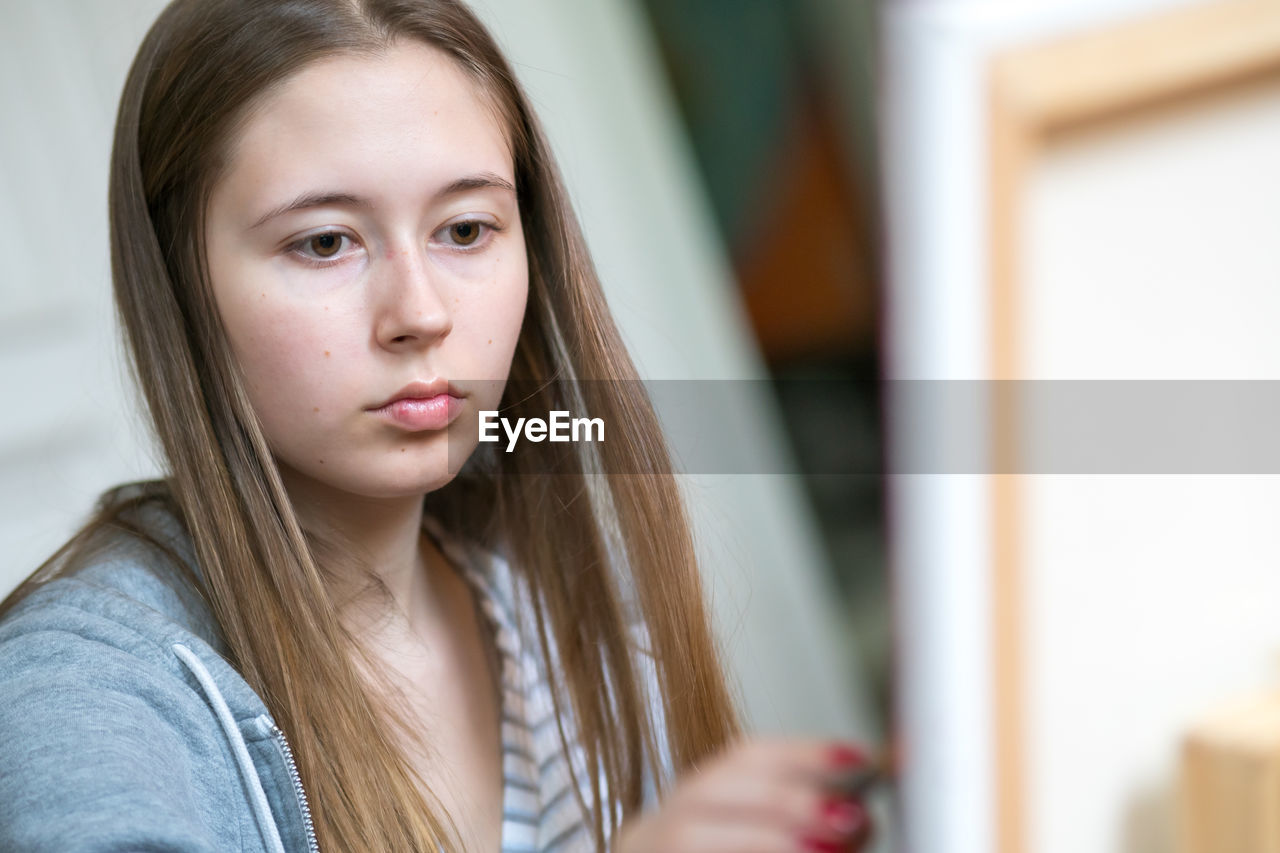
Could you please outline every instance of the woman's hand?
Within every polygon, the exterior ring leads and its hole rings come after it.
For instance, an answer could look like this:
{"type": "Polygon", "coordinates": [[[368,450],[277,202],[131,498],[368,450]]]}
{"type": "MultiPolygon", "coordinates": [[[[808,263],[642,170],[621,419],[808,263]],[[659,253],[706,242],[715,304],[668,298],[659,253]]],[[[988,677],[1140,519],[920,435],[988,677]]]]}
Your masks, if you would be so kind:
{"type": "Polygon", "coordinates": [[[859,800],[828,790],[842,774],[866,763],[865,753],[852,743],[773,737],[756,737],[735,742],[693,772],[681,776],[667,793],[660,807],[632,819],[620,828],[611,853],[841,853],[861,851],[871,833],[870,819],[859,800]]]}

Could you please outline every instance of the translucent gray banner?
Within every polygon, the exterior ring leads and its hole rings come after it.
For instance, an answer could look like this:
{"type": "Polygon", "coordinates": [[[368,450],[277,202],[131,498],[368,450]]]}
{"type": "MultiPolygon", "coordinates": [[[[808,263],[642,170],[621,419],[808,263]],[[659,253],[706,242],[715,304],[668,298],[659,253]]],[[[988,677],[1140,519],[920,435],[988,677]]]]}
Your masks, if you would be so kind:
{"type": "Polygon", "coordinates": [[[1084,475],[1221,474],[1280,474],[1280,382],[1254,380],[1145,380],[1061,381],[902,381],[887,383],[890,474],[1080,474],[1084,475]]]}
{"type": "Polygon", "coordinates": [[[800,380],[660,380],[625,382],[594,380],[549,383],[507,382],[498,408],[486,411],[472,401],[494,395],[482,393],[486,383],[457,382],[460,387],[473,392],[456,424],[450,425],[450,463],[455,473],[463,462],[506,474],[556,474],[574,470],[569,457],[581,452],[590,457],[593,472],[607,474],[752,474],[872,476],[882,473],[875,409],[867,405],[868,384],[839,379],[804,379],[800,380]],[[671,458],[665,462],[636,442],[643,419],[637,401],[646,400],[657,416],[671,458]],[[820,439],[793,441],[780,414],[780,406],[812,427],[805,432],[820,439]],[[863,412],[855,429],[844,412],[863,412]]]}
{"type": "Polygon", "coordinates": [[[637,382],[507,383],[496,415],[508,423],[490,425],[491,442],[477,443],[478,415],[467,408],[470,424],[451,426],[451,465],[470,460],[508,474],[565,473],[565,458],[584,448],[598,474],[770,474],[849,477],[928,474],[1280,474],[1280,381],[892,381],[873,384],[844,378],[779,380],[670,380],[637,382]],[[628,444],[639,418],[631,404],[641,394],[657,413],[672,457],[669,465],[628,444]],[[796,430],[785,429],[780,413],[784,406],[796,430]],[[529,424],[536,419],[547,423],[529,434],[529,424]],[[557,418],[564,441],[553,441],[557,418]]]}

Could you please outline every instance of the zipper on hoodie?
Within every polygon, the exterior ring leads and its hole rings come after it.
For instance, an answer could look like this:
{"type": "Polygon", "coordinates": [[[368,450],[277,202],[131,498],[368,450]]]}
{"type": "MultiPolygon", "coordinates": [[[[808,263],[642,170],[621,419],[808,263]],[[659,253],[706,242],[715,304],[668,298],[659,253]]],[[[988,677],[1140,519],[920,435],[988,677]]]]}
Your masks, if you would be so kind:
{"type": "Polygon", "coordinates": [[[315,836],[309,804],[296,765],[292,750],[283,732],[275,723],[271,722],[270,726],[273,735],[277,740],[285,757],[287,766],[302,812],[309,853],[319,853],[318,843],[315,836]]]}

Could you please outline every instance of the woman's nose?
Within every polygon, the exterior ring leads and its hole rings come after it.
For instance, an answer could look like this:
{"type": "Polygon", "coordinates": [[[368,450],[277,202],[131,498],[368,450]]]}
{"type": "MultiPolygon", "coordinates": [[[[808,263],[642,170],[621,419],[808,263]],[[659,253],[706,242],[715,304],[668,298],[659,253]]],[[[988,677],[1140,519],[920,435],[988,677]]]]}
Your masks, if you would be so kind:
{"type": "Polygon", "coordinates": [[[446,335],[452,330],[452,314],[447,303],[447,294],[442,288],[445,277],[440,270],[433,269],[423,250],[402,249],[388,253],[378,273],[378,307],[375,334],[380,345],[393,349],[421,346],[446,335]]]}

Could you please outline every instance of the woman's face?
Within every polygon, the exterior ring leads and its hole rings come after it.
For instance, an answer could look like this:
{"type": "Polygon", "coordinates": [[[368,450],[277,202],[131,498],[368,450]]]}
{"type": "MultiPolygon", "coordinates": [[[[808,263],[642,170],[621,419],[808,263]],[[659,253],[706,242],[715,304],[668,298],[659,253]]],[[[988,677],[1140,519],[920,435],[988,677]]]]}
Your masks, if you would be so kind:
{"type": "Polygon", "coordinates": [[[477,411],[496,408],[512,361],[526,303],[528,270],[511,158],[502,128],[469,78],[444,54],[419,43],[399,43],[383,55],[331,57],[305,67],[255,109],[232,147],[228,170],[213,191],[207,213],[206,248],[215,299],[257,413],[285,478],[374,498],[422,494],[445,484],[478,442],[477,411]],[[403,395],[420,399],[438,392],[443,380],[458,397],[380,406],[403,395]]]}

